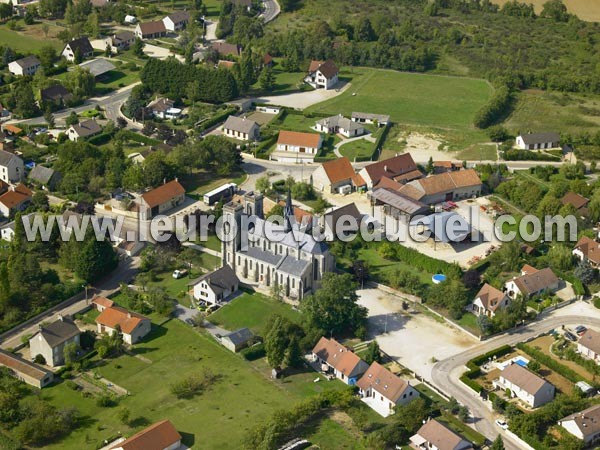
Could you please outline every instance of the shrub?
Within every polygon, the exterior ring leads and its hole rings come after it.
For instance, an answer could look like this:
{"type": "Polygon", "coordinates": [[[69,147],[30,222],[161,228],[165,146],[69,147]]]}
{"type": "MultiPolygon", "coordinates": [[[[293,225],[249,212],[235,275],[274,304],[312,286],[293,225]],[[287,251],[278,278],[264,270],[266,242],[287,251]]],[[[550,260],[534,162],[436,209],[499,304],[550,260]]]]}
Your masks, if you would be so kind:
{"type": "Polygon", "coordinates": [[[479,128],[486,128],[498,121],[505,115],[506,115],[510,107],[512,100],[511,92],[508,86],[502,86],[497,89],[487,104],[482,107],[475,116],[474,125],[479,128]]]}
{"type": "Polygon", "coordinates": [[[483,389],[483,387],[477,382],[473,380],[466,375],[464,375],[460,377],[460,381],[461,381],[466,385],[477,393],[481,393],[483,389]]]}
{"type": "Polygon", "coordinates": [[[116,402],[113,397],[107,394],[103,394],[96,399],[96,405],[100,407],[112,407],[116,405],[116,402]]]}
{"type": "Polygon", "coordinates": [[[573,370],[557,361],[550,356],[535,348],[519,342],[516,347],[518,348],[542,364],[566,378],[570,381],[574,383],[581,381],[587,381],[573,370]]]}
{"type": "Polygon", "coordinates": [[[245,349],[240,352],[245,359],[249,361],[253,361],[261,358],[265,356],[266,354],[263,343],[260,343],[245,349]]]}

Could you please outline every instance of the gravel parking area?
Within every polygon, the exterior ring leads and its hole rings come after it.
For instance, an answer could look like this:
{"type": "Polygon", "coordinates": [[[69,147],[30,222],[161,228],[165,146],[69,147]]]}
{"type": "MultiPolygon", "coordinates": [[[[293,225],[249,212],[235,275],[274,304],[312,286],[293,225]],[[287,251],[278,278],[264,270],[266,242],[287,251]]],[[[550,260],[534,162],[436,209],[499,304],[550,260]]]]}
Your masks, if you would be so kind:
{"type": "Polygon", "coordinates": [[[358,291],[360,297],[359,303],[369,309],[368,317],[370,337],[376,338],[380,348],[404,366],[414,371],[428,381],[432,381],[431,372],[434,363],[432,356],[436,360],[442,360],[462,352],[478,343],[478,341],[468,336],[462,332],[423,313],[415,312],[411,305],[410,313],[401,312],[402,306],[402,299],[384,292],[377,289],[366,289],[358,291]]]}

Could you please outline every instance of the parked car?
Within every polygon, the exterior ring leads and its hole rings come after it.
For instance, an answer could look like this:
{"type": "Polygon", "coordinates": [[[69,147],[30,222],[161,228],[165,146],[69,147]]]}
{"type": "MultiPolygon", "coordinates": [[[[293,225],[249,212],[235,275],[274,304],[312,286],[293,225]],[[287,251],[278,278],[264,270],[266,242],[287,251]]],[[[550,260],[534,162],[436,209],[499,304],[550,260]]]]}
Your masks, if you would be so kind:
{"type": "Polygon", "coordinates": [[[182,278],[188,274],[188,271],[184,269],[180,270],[175,270],[172,275],[173,278],[178,279],[182,278]]]}
{"type": "Polygon", "coordinates": [[[565,338],[573,342],[576,342],[577,340],[577,338],[573,333],[569,332],[565,332],[564,337],[565,335],[565,338]]]}
{"type": "Polygon", "coordinates": [[[508,425],[506,421],[502,419],[496,419],[495,421],[496,425],[497,425],[504,430],[506,430],[508,429],[508,425]]]}
{"type": "Polygon", "coordinates": [[[585,333],[586,330],[587,332],[587,327],[586,327],[582,325],[578,325],[574,330],[577,334],[578,335],[580,336],[585,333]]]}

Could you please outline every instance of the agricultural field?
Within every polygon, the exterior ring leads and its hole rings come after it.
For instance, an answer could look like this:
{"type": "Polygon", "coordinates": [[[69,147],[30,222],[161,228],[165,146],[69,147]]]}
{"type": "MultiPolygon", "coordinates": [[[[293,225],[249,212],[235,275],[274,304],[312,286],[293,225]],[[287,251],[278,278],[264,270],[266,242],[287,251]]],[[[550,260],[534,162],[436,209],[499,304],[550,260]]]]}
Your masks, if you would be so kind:
{"type": "Polygon", "coordinates": [[[504,124],[513,134],[531,131],[532,132],[557,131],[565,133],[595,132],[600,124],[600,96],[591,94],[582,95],[570,93],[563,93],[533,90],[520,92],[515,108],[504,124]]]}
{"type": "MultiPolygon", "coordinates": [[[[566,5],[569,12],[576,15],[581,19],[586,21],[595,22],[600,21],[600,3],[596,0],[563,0],[563,3],[566,5]]],[[[544,3],[548,0],[528,0],[523,3],[533,4],[536,12],[539,14],[542,10],[544,3]]],[[[502,5],[510,0],[492,0],[492,3],[502,5]]]]}

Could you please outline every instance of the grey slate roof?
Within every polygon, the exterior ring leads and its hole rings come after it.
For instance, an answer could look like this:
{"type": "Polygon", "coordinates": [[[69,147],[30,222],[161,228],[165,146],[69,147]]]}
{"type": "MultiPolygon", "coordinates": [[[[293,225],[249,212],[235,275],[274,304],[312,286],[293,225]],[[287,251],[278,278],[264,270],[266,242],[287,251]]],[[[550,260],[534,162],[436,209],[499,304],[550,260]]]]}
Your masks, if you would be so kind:
{"type": "Polygon", "coordinates": [[[30,172],[28,176],[29,179],[36,181],[40,183],[45,184],[49,183],[55,173],[53,169],[45,167],[40,165],[36,165],[30,172]]]}
{"type": "Polygon", "coordinates": [[[428,209],[427,205],[419,201],[407,197],[394,190],[386,188],[379,188],[372,191],[371,197],[378,201],[389,205],[407,214],[412,215],[422,212],[426,212],[428,209]]]}
{"type": "Polygon", "coordinates": [[[15,61],[18,65],[25,69],[38,65],[42,64],[41,63],[37,57],[33,55],[29,55],[29,56],[23,58],[15,61]]]}
{"type": "Polygon", "coordinates": [[[172,13],[166,16],[167,17],[172,20],[173,23],[176,24],[183,22],[188,22],[190,18],[189,12],[179,10],[181,11],[175,11],[172,13]]]}
{"type": "Polygon", "coordinates": [[[272,265],[276,266],[280,261],[282,259],[282,255],[277,255],[273,253],[267,251],[263,251],[263,250],[257,247],[251,247],[245,252],[239,252],[245,254],[249,257],[263,262],[272,265]]]}
{"type": "Polygon", "coordinates": [[[190,285],[196,285],[205,279],[215,293],[220,293],[239,283],[239,279],[231,267],[227,264],[222,267],[214,271],[204,275],[191,282],[190,285]]]}
{"type": "Polygon", "coordinates": [[[239,132],[243,133],[250,134],[252,130],[258,124],[254,121],[249,119],[236,116],[230,115],[227,119],[223,126],[224,129],[228,129],[239,132]]]}
{"type": "Polygon", "coordinates": [[[14,159],[20,159],[18,156],[12,153],[2,150],[0,150],[0,166],[4,166],[5,167],[14,159]]]}
{"type": "Polygon", "coordinates": [[[84,62],[78,65],[80,67],[87,70],[93,75],[97,77],[105,73],[115,69],[115,67],[112,63],[107,60],[103,58],[98,58],[93,60],[84,62]]]}
{"type": "Polygon", "coordinates": [[[59,84],[48,87],[40,91],[41,99],[42,101],[69,100],[73,98],[73,95],[63,86],[59,84]]]}
{"type": "Polygon", "coordinates": [[[90,53],[93,53],[93,48],[88,38],[86,37],[81,37],[71,41],[67,44],[72,50],[74,53],[78,49],[81,53],[83,55],[90,53]]]}
{"type": "Polygon", "coordinates": [[[466,238],[471,232],[471,228],[467,221],[458,214],[454,212],[444,211],[443,212],[437,213],[415,220],[410,223],[411,226],[418,225],[423,225],[430,231],[437,241],[447,243],[451,242],[455,243],[460,242],[466,238]],[[453,235],[450,235],[448,231],[453,228],[450,224],[454,223],[455,219],[460,226],[457,225],[453,235]],[[465,227],[468,231],[462,231],[465,227]]]}
{"type": "Polygon", "coordinates": [[[547,132],[545,133],[535,133],[525,134],[521,135],[522,138],[525,144],[528,145],[538,144],[552,142],[560,142],[560,135],[555,132],[547,132]]]}
{"type": "Polygon", "coordinates": [[[310,261],[299,259],[293,256],[287,256],[284,257],[277,268],[278,271],[284,273],[297,277],[301,277],[301,276],[306,270],[310,265],[310,261]]]}
{"type": "Polygon", "coordinates": [[[349,131],[358,130],[356,129],[362,128],[362,125],[349,119],[344,117],[340,113],[339,115],[328,117],[317,121],[318,124],[327,127],[337,127],[342,128],[349,131]]]}
{"type": "Polygon", "coordinates": [[[223,339],[227,339],[232,342],[236,346],[244,344],[251,340],[254,336],[251,330],[247,328],[242,328],[221,337],[223,339]]]}
{"type": "Polygon", "coordinates": [[[64,317],[48,325],[44,325],[38,333],[41,333],[48,344],[53,348],[80,334],[80,330],[78,328],[70,318],[64,317]]]}
{"type": "Polygon", "coordinates": [[[91,119],[72,126],[77,133],[78,137],[85,137],[93,135],[101,132],[102,130],[95,120],[91,119]]]}
{"type": "Polygon", "coordinates": [[[390,116],[389,115],[379,114],[368,113],[358,112],[352,112],[351,117],[352,118],[361,119],[376,120],[381,123],[385,122],[389,122],[390,118],[390,116]]]}

